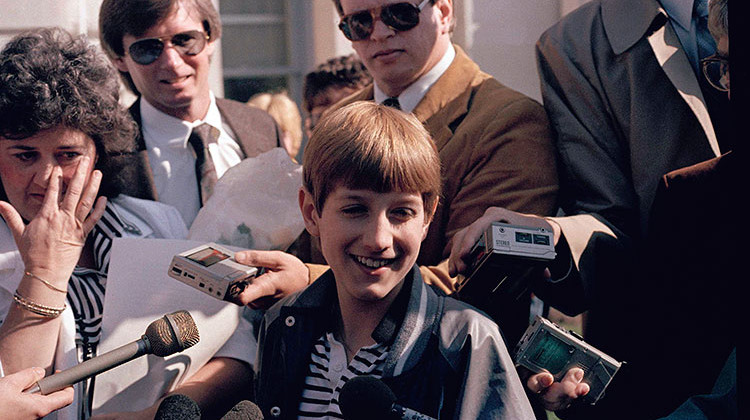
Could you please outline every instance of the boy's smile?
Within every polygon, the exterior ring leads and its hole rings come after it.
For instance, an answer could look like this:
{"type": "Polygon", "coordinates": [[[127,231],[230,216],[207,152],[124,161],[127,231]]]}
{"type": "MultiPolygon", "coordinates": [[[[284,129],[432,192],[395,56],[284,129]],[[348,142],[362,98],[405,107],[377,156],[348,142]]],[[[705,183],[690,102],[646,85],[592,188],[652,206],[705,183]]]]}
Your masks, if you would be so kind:
{"type": "Polygon", "coordinates": [[[371,302],[380,300],[388,296],[395,297],[404,278],[415,262],[419,252],[420,244],[426,235],[429,224],[425,219],[424,204],[420,194],[396,192],[380,193],[369,190],[354,190],[339,185],[326,198],[322,213],[319,215],[308,192],[302,191],[302,211],[310,234],[320,237],[323,254],[334,273],[340,299],[351,299],[371,302]]]}

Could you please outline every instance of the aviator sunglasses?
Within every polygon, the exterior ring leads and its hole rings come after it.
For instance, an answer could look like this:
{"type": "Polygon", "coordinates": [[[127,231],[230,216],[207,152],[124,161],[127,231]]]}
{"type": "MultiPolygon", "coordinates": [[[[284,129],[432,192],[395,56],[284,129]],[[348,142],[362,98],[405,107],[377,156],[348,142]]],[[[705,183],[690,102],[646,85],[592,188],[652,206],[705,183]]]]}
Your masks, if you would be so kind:
{"type": "Polygon", "coordinates": [[[135,41],[129,46],[128,51],[130,56],[134,62],[143,65],[149,65],[157,60],[165,48],[165,39],[181,54],[191,56],[199,54],[205,47],[209,36],[201,31],[194,30],[156,38],[146,38],[135,41]]]}
{"type": "Polygon", "coordinates": [[[376,12],[380,9],[380,20],[387,26],[396,31],[406,31],[411,29],[418,25],[420,20],[419,17],[421,11],[430,0],[424,0],[417,6],[408,2],[403,2],[390,4],[377,8],[361,11],[348,15],[342,17],[339,28],[348,40],[355,41],[365,40],[369,38],[374,29],[374,23],[376,19],[376,12]]]}

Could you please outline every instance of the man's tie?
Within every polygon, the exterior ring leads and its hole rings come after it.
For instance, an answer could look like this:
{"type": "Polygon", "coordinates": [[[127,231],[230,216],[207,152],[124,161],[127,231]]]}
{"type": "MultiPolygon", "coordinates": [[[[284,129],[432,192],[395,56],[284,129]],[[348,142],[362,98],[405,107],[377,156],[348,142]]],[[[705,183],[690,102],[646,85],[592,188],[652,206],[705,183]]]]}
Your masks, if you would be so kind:
{"type": "Polygon", "coordinates": [[[213,188],[218,179],[215,167],[209,152],[208,145],[217,142],[220,132],[218,129],[206,123],[193,128],[188,140],[196,154],[195,170],[199,186],[201,205],[204,205],[213,192],[213,188]]]}
{"type": "Polygon", "coordinates": [[[382,106],[383,105],[397,109],[401,111],[401,107],[399,101],[397,97],[389,97],[382,102],[382,106]]]}

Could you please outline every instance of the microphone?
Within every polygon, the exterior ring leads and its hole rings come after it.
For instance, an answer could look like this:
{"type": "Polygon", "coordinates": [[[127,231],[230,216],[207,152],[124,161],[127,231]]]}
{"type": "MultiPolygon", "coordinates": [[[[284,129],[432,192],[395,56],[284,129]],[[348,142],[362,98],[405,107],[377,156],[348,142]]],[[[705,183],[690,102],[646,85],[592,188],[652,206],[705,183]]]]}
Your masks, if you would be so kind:
{"type": "Polygon", "coordinates": [[[247,400],[243,400],[237,404],[220,419],[223,420],[263,420],[264,417],[259,407],[254,403],[247,400]]]}
{"type": "Polygon", "coordinates": [[[194,321],[189,312],[182,310],[167,315],[153,322],[148,326],[144,335],[138,340],[83,362],[73,367],[44,378],[24,392],[29,393],[39,393],[46,395],[69,386],[147,354],[152,354],[163,357],[185,350],[199,342],[199,333],[194,321]]]}
{"type": "Polygon", "coordinates": [[[339,394],[339,405],[345,419],[367,420],[371,419],[432,420],[436,419],[397,404],[395,395],[389,387],[381,380],[372,376],[358,376],[352,378],[345,383],[339,394]]]}
{"type": "Polygon", "coordinates": [[[160,404],[155,415],[154,420],[200,420],[201,416],[201,412],[197,403],[190,398],[182,394],[173,394],[166,397],[160,404]]]}

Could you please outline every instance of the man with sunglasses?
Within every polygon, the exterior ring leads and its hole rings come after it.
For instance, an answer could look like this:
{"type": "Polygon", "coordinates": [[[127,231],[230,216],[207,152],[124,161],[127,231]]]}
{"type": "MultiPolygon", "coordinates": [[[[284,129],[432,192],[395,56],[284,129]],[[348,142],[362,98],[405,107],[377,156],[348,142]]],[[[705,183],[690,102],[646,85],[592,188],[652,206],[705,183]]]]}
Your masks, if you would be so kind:
{"type": "Polygon", "coordinates": [[[216,41],[220,38],[222,28],[218,13],[210,0],[104,0],[100,9],[100,29],[101,43],[127,84],[139,97],[129,110],[142,130],[139,140],[140,153],[131,170],[136,171],[139,180],[128,193],[134,196],[161,201],[177,207],[189,227],[210,193],[211,184],[229,168],[247,157],[252,157],[280,145],[280,137],[277,125],[267,113],[241,103],[215,97],[209,87],[209,65],[216,41]],[[198,134],[203,129],[212,137],[198,141],[193,133],[198,134]]]}
{"type": "MultiPolygon", "coordinates": [[[[280,145],[279,130],[272,117],[263,111],[238,102],[216,98],[210,90],[208,81],[209,63],[216,41],[221,36],[221,22],[211,0],[104,0],[101,5],[99,26],[102,45],[129,87],[140,96],[130,110],[142,133],[138,141],[140,152],[129,169],[135,172],[130,179],[139,179],[127,193],[142,198],[158,200],[176,206],[189,226],[199,210],[205,189],[199,189],[197,169],[205,170],[205,165],[197,165],[199,144],[191,143],[192,133],[204,123],[211,125],[208,132],[219,133],[206,146],[209,156],[203,155],[204,162],[213,162],[216,177],[245,157],[252,157],[280,145]]],[[[255,349],[252,326],[243,318],[230,340],[214,355],[210,371],[189,396],[197,401],[204,415],[217,418],[241,400],[250,398],[255,349]]]]}
{"type": "MultiPolygon", "coordinates": [[[[454,280],[448,277],[443,263],[448,255],[448,244],[454,233],[480,216],[489,205],[504,205],[519,211],[543,215],[552,214],[556,207],[557,177],[553,148],[546,116],[542,107],[531,99],[502,85],[479,68],[451,39],[454,20],[452,0],[333,0],[341,19],[339,27],[372,75],[374,83],[336,105],[362,100],[390,104],[395,102],[402,111],[414,113],[432,135],[442,161],[443,194],[427,238],[423,243],[418,263],[431,268],[422,269],[428,281],[450,292],[454,291],[454,280]]],[[[513,345],[528,325],[530,294],[520,299],[482,308],[501,324],[506,340],[513,345]]]]}

